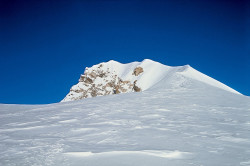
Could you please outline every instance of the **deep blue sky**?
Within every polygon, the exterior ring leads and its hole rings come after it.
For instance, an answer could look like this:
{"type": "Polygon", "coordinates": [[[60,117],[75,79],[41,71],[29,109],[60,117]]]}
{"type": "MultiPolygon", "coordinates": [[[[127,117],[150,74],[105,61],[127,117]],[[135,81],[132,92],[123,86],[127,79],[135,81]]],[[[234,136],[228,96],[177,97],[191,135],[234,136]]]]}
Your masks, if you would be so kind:
{"type": "Polygon", "coordinates": [[[155,0],[149,1],[129,0],[125,1],[117,0],[77,0],[66,1],[44,0],[29,1],[23,0],[0,0],[0,103],[35,104],[53,103],[58,102],[68,93],[71,86],[77,83],[80,76],[84,69],[98,63],[107,61],[112,59],[124,63],[135,61],[141,61],[146,58],[158,61],[164,64],[173,66],[189,64],[196,69],[222,82],[246,95],[250,95],[250,73],[249,35],[247,19],[249,15],[247,1],[237,0],[155,0]]]}

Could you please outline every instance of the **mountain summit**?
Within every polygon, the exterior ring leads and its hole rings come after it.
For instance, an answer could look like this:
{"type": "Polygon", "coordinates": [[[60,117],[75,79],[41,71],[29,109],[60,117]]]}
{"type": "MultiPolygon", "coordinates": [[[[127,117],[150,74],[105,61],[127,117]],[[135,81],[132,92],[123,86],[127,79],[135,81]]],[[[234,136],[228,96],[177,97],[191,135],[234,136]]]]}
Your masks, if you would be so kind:
{"type": "Polygon", "coordinates": [[[95,65],[90,68],[87,67],[84,72],[80,77],[79,82],[71,88],[69,93],[66,96],[61,102],[71,101],[78,100],[85,98],[115,94],[133,92],[137,92],[144,91],[149,89],[158,87],[159,88],[184,88],[191,85],[193,81],[198,81],[233,93],[240,94],[240,93],[218,81],[196,70],[189,65],[179,66],[174,67],[165,65],[148,59],[146,59],[141,62],[135,62],[124,64],[117,62],[113,60],[95,65]]]}

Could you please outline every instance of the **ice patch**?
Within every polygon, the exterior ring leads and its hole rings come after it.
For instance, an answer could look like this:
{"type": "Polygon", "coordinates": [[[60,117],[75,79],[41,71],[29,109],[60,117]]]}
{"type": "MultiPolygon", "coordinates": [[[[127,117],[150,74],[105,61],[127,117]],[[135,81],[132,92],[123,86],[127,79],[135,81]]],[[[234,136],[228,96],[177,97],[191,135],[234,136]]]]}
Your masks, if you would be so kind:
{"type": "Polygon", "coordinates": [[[146,155],[158,157],[170,159],[185,159],[192,158],[193,154],[189,152],[173,151],[166,151],[148,150],[145,150],[141,151],[116,151],[102,152],[98,153],[86,152],[68,152],[63,154],[77,157],[81,157],[98,156],[108,156],[113,155],[111,156],[122,155],[146,155]]]}
{"type": "Polygon", "coordinates": [[[232,142],[236,143],[245,142],[250,142],[248,139],[240,138],[232,137],[222,136],[217,138],[219,139],[219,140],[232,142]]]}
{"type": "Polygon", "coordinates": [[[250,160],[248,161],[240,162],[240,165],[245,166],[250,166],[250,160]]]}
{"type": "Polygon", "coordinates": [[[91,131],[97,130],[99,129],[93,128],[80,128],[76,129],[73,129],[70,131],[75,132],[79,132],[79,133],[91,131]]]}
{"type": "Polygon", "coordinates": [[[171,110],[166,109],[162,108],[156,109],[158,111],[166,112],[170,112],[171,110]]]}
{"type": "Polygon", "coordinates": [[[71,119],[67,120],[59,121],[59,123],[70,123],[78,121],[77,119],[71,119]]]}
{"type": "Polygon", "coordinates": [[[63,154],[77,157],[88,157],[94,155],[94,153],[90,152],[68,152],[63,154]]]}
{"type": "Polygon", "coordinates": [[[28,127],[22,128],[18,128],[4,129],[0,129],[0,132],[12,132],[17,131],[28,130],[32,130],[44,128],[47,126],[35,126],[33,127],[28,127]]]}

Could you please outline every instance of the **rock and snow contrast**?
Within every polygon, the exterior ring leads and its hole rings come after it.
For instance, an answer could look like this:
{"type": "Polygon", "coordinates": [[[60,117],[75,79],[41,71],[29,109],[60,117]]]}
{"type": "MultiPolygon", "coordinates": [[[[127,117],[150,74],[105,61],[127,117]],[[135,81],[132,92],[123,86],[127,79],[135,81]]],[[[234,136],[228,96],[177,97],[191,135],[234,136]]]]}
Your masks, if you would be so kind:
{"type": "Polygon", "coordinates": [[[61,102],[78,100],[80,99],[113,94],[132,92],[138,92],[146,90],[152,87],[158,83],[164,80],[167,82],[173,82],[173,84],[184,84],[185,78],[183,77],[190,78],[196,80],[201,81],[208,84],[231,92],[240,94],[238,92],[219,82],[199,72],[188,65],[175,67],[167,66],[151,60],[147,59],[141,62],[134,62],[126,64],[122,64],[118,62],[112,60],[108,62],[95,65],[90,68],[86,68],[83,75],[82,74],[79,80],[79,83],[75,85],[71,88],[69,93],[61,102]]]}
{"type": "MultiPolygon", "coordinates": [[[[108,96],[103,96],[68,102],[44,105],[16,105],[0,104],[0,165],[7,166],[45,165],[62,166],[136,166],[140,165],[149,166],[250,166],[250,98],[239,93],[225,85],[201,73],[189,66],[172,67],[148,60],[126,64],[122,64],[112,61],[102,64],[105,69],[109,68],[109,72],[114,74],[101,77],[97,76],[92,77],[88,75],[95,69],[95,74],[99,75],[97,69],[99,65],[89,68],[81,78],[82,80],[73,89],[86,87],[79,84],[89,78],[97,85],[105,86],[108,81],[117,81],[108,89],[96,92],[108,96]],[[137,93],[126,93],[115,95],[107,95],[118,89],[122,93],[122,87],[128,92],[135,92],[134,85],[142,90],[137,93]],[[129,81],[129,84],[121,85],[123,81],[129,81]],[[114,89],[115,85],[121,87],[114,89]]],[[[75,92],[76,98],[66,99],[71,100],[79,99],[75,92]]]]}

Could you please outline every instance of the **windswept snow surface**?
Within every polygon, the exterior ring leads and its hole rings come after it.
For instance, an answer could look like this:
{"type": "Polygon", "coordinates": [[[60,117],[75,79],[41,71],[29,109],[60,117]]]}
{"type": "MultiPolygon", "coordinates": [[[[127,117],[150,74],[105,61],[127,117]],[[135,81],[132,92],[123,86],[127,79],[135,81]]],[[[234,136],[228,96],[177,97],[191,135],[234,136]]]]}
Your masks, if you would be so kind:
{"type": "MultiPolygon", "coordinates": [[[[232,93],[192,78],[187,78],[185,74],[173,75],[169,74],[169,77],[164,78],[151,88],[143,92],[122,94],[89,98],[83,100],[46,105],[0,105],[0,165],[5,166],[47,165],[60,166],[68,165],[74,166],[184,166],[250,166],[250,98],[246,96],[232,93]]],[[[185,66],[182,70],[178,69],[181,74],[186,70],[185,66]]]]}

